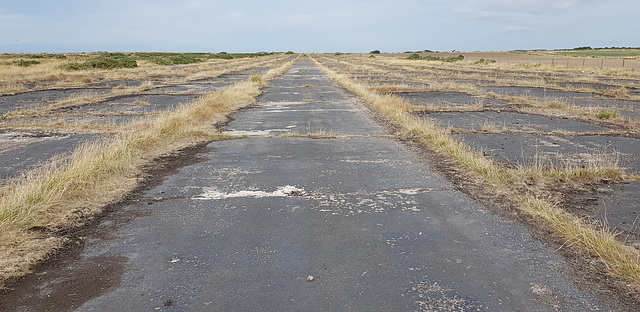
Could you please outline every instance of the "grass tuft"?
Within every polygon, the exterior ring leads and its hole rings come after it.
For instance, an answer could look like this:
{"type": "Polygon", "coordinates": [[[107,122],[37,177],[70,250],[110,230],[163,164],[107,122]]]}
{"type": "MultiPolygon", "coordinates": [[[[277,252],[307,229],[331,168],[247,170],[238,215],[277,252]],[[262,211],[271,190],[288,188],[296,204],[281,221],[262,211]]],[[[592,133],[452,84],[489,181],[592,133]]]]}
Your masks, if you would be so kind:
{"type": "Polygon", "coordinates": [[[596,113],[596,117],[599,119],[612,119],[617,117],[618,115],[618,113],[614,111],[602,111],[604,112],[600,112],[596,113]]]}

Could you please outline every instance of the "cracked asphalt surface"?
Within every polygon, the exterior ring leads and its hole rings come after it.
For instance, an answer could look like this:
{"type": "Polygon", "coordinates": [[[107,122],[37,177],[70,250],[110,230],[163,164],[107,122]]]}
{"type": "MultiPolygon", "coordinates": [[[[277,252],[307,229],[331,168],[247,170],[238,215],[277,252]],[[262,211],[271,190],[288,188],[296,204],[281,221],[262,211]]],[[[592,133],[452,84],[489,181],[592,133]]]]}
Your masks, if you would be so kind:
{"type": "Polygon", "coordinates": [[[326,311],[589,311],[613,309],[588,293],[579,290],[565,274],[571,268],[553,249],[532,238],[527,229],[517,223],[491,214],[483,206],[457,190],[443,177],[420,162],[416,154],[395,140],[384,136],[385,130],[374,122],[362,106],[337,87],[308,59],[300,59],[286,74],[273,81],[253,107],[239,111],[226,127],[229,132],[249,134],[250,138],[210,143],[200,162],[183,167],[160,185],[148,190],[138,202],[127,206],[117,213],[140,215],[117,227],[108,219],[98,226],[114,229],[109,238],[89,240],[79,260],[96,264],[101,259],[124,259],[117,266],[120,278],[100,295],[79,306],[76,311],[326,311]],[[338,136],[324,139],[277,136],[281,134],[303,134],[319,132],[338,136]]]}

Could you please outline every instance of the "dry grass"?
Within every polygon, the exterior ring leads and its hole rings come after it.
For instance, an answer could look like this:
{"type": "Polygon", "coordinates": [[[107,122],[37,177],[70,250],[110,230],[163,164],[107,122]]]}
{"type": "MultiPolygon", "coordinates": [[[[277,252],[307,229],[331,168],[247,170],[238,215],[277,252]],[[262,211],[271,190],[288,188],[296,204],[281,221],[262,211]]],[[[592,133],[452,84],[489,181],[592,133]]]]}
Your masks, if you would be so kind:
{"type": "MultiPolygon", "coordinates": [[[[138,86],[113,88],[111,92],[104,94],[80,94],[43,106],[12,111],[4,114],[0,118],[9,119],[49,116],[53,112],[65,108],[90,104],[108,100],[112,98],[133,95],[157,87],[183,83],[199,79],[213,78],[236,71],[265,66],[272,66],[282,61],[286,57],[280,56],[270,56],[258,59],[242,59],[225,61],[222,63],[218,60],[212,60],[202,63],[168,67],[158,65],[141,69],[122,69],[113,71],[95,70],[87,73],[96,76],[104,75],[106,81],[113,80],[140,80],[145,82],[138,86]],[[156,76],[164,76],[175,77],[175,75],[185,78],[166,78],[161,85],[150,83],[149,78],[156,76]]],[[[58,82],[55,86],[57,88],[62,86],[67,87],[78,85],[77,81],[83,80],[82,79],[67,79],[58,82]]],[[[64,76],[69,74],[63,72],[58,74],[64,76]]]]}
{"type": "Polygon", "coordinates": [[[619,151],[591,151],[577,155],[581,158],[576,158],[575,155],[569,156],[558,153],[548,154],[540,152],[536,152],[531,163],[520,163],[516,174],[523,174],[527,177],[548,177],[558,181],[577,181],[584,184],[589,184],[598,183],[604,180],[612,182],[619,181],[628,181],[635,178],[631,176],[624,175],[622,167],[620,165],[621,155],[619,151]]]}
{"type": "Polygon", "coordinates": [[[60,134],[98,134],[102,133],[109,134],[113,134],[123,131],[122,127],[114,124],[102,124],[74,123],[66,122],[63,120],[58,120],[47,123],[10,123],[0,124],[0,129],[5,129],[23,131],[29,131],[44,132],[48,131],[60,134]]]}
{"type": "MultiPolygon", "coordinates": [[[[607,85],[613,84],[606,80],[612,76],[634,79],[640,79],[640,73],[634,71],[624,70],[590,68],[587,72],[580,68],[559,68],[555,66],[538,65],[534,66],[518,63],[495,63],[487,65],[478,65],[471,62],[462,62],[456,63],[415,61],[404,59],[405,55],[398,57],[387,57],[372,59],[360,57],[356,57],[350,62],[357,63],[360,68],[372,68],[377,72],[389,72],[389,67],[405,71],[402,75],[409,76],[416,75],[417,80],[430,80],[435,72],[439,78],[454,79],[469,79],[488,82],[496,85],[530,87],[549,88],[561,91],[585,93],[585,96],[592,95],[603,95],[615,99],[640,101],[640,96],[629,95],[628,88],[634,88],[637,84],[632,80],[627,83],[622,81],[614,83],[619,86],[602,90],[595,90],[590,88],[576,87],[569,83],[603,83],[607,85]]],[[[348,61],[342,60],[340,64],[345,65],[348,61]]],[[[391,71],[390,76],[395,76],[391,71]]],[[[356,65],[348,64],[352,67],[356,65]]]]}
{"type": "Polygon", "coordinates": [[[112,98],[137,94],[155,87],[155,85],[149,83],[145,83],[139,86],[117,89],[113,89],[111,92],[103,94],[88,92],[81,93],[72,95],[67,98],[48,105],[32,108],[23,109],[9,112],[4,114],[0,118],[4,119],[8,119],[30,117],[38,117],[45,116],[51,112],[57,110],[64,108],[79,106],[105,101],[112,98]]]}
{"type": "Polygon", "coordinates": [[[69,158],[55,162],[27,173],[23,180],[0,187],[0,256],[1,280],[25,274],[32,264],[42,259],[53,249],[60,247],[64,242],[64,238],[57,235],[60,230],[80,225],[86,218],[100,211],[105,205],[119,200],[136,186],[142,165],[160,156],[196,143],[227,137],[216,134],[213,124],[224,119],[226,115],[252,103],[266,81],[284,72],[292,63],[288,63],[269,71],[257,81],[245,81],[203,97],[198,101],[174,110],[162,112],[159,116],[130,124],[124,132],[114,135],[109,139],[86,143],[75,150],[69,158]]]}
{"type": "Polygon", "coordinates": [[[384,93],[393,92],[415,91],[419,90],[421,90],[406,84],[392,84],[384,83],[386,84],[376,85],[370,85],[369,89],[384,93]]]}
{"type": "MultiPolygon", "coordinates": [[[[553,171],[531,168],[525,170],[507,169],[473,151],[468,147],[452,138],[442,129],[428,122],[410,115],[407,110],[410,106],[397,97],[381,95],[325,66],[316,60],[317,64],[333,79],[362,98],[392,123],[401,129],[403,135],[429,146],[448,158],[455,160],[462,169],[498,194],[504,194],[515,199],[519,210],[542,221],[544,226],[563,236],[568,245],[578,247],[597,257],[609,268],[609,273],[624,278],[636,289],[640,289],[640,252],[617,240],[614,233],[606,229],[596,227],[569,213],[548,200],[542,199],[551,195],[541,187],[555,183],[560,179],[571,179],[576,182],[587,182],[599,179],[622,179],[624,175],[615,162],[609,165],[595,164],[593,168],[564,168],[553,171]],[[525,180],[531,180],[532,176],[539,180],[538,185],[526,185],[525,180]]],[[[330,63],[332,59],[322,58],[323,62],[330,63]]]]}
{"type": "Polygon", "coordinates": [[[60,66],[66,64],[67,60],[53,59],[38,60],[42,63],[27,67],[15,66],[17,65],[4,64],[0,65],[0,83],[19,81],[26,81],[39,80],[44,77],[48,78],[52,77],[56,77],[60,75],[66,75],[65,70],[59,68],[60,66]]]}

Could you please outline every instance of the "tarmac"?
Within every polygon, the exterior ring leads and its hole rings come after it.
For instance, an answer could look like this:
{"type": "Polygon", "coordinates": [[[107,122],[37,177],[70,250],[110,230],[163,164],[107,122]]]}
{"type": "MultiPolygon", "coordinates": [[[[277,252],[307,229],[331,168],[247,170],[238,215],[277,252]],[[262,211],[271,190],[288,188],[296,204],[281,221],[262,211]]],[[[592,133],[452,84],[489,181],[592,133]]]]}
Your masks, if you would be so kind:
{"type": "Polygon", "coordinates": [[[82,299],[77,311],[491,311],[594,311],[619,309],[578,288],[567,274],[572,269],[554,249],[533,238],[526,228],[513,221],[491,214],[488,209],[459,191],[441,175],[424,164],[412,150],[386,135],[385,129],[374,122],[362,105],[336,86],[307,58],[298,60],[286,74],[273,81],[252,107],[239,111],[225,128],[231,134],[247,134],[249,138],[209,143],[198,162],[181,168],[157,186],[145,191],[139,200],[104,219],[98,227],[107,229],[108,236],[89,239],[81,256],[65,268],[70,272],[84,272],[44,282],[23,300],[25,308],[31,298],[67,296],[57,285],[91,278],[92,270],[81,270],[91,264],[102,264],[114,274],[102,292],[82,299]],[[135,216],[126,222],[117,224],[118,216],[135,216]],[[326,138],[301,137],[309,133],[324,134],[326,138]]]}

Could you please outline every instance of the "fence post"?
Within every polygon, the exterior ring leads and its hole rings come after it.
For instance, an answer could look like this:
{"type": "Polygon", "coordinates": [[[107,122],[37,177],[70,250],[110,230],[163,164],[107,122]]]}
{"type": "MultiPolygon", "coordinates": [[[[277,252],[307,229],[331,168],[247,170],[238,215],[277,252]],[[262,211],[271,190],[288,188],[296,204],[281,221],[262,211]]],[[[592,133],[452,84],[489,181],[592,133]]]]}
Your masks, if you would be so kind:
{"type": "Polygon", "coordinates": [[[603,59],[602,57],[601,62],[601,70],[603,67],[604,57],[603,59]]]}
{"type": "Polygon", "coordinates": [[[623,70],[625,66],[625,60],[623,57],[622,62],[623,60],[622,64],[623,70]]]}

